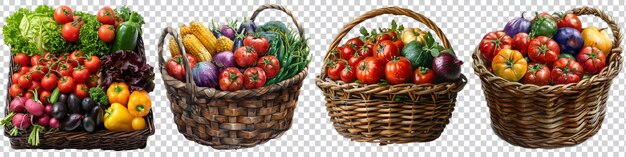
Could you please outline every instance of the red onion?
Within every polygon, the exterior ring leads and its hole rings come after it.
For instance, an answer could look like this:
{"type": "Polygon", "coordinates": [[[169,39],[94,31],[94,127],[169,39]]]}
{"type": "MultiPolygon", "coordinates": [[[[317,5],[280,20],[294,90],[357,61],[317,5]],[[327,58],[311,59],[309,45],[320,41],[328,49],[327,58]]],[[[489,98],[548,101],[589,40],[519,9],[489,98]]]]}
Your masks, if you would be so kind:
{"type": "Polygon", "coordinates": [[[441,54],[433,59],[432,65],[432,69],[435,74],[436,78],[440,79],[443,81],[452,81],[456,80],[460,78],[461,70],[460,66],[464,63],[462,61],[457,59],[453,54],[449,53],[441,53],[441,54]]]}

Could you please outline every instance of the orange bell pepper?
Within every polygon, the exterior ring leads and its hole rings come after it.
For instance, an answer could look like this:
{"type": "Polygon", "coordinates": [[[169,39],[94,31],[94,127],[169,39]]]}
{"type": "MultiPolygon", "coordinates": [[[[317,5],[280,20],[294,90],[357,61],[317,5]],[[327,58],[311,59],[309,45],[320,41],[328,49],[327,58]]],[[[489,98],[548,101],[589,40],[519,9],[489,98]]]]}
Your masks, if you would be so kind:
{"type": "Polygon", "coordinates": [[[107,93],[108,99],[111,104],[114,103],[118,103],[126,107],[129,97],[130,93],[129,88],[124,82],[115,82],[117,83],[112,83],[107,90],[107,93]]]}
{"type": "Polygon", "coordinates": [[[134,91],[130,96],[128,102],[128,109],[130,114],[135,117],[141,117],[146,116],[149,112],[151,108],[151,101],[149,96],[147,92],[142,90],[140,91],[134,91]]]}

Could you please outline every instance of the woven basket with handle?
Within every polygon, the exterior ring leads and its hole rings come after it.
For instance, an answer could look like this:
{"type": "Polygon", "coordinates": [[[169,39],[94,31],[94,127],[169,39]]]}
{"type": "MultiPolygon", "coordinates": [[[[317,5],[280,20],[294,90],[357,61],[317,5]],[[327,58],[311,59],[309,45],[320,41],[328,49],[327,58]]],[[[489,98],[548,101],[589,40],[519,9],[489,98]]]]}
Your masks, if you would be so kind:
{"type": "MultiPolygon", "coordinates": [[[[335,128],[341,135],[354,141],[387,144],[431,141],[438,138],[448,123],[454,109],[457,94],[465,85],[467,81],[463,74],[457,81],[434,84],[405,84],[391,85],[351,83],[346,83],[342,81],[334,81],[326,76],[326,65],[323,66],[322,73],[316,79],[316,84],[324,93],[328,114],[335,128]],[[396,98],[405,98],[399,100],[396,98]]],[[[366,20],[381,15],[387,14],[407,16],[424,24],[435,32],[442,42],[445,48],[451,48],[449,41],[439,27],[426,17],[411,10],[395,7],[389,7],[370,11],[358,17],[343,27],[340,32],[333,40],[325,57],[326,61],[330,57],[329,52],[338,46],[342,39],[353,27],[366,20]]]]}
{"type": "MultiPolygon", "coordinates": [[[[135,131],[109,131],[105,129],[90,133],[83,131],[48,131],[40,133],[40,146],[32,146],[27,143],[29,134],[24,133],[18,136],[12,137],[8,134],[10,130],[6,126],[4,129],[5,136],[10,138],[11,147],[15,149],[91,149],[114,150],[123,150],[142,149],[146,147],[148,137],[154,134],[155,130],[153,119],[153,112],[151,111],[145,118],[147,125],[146,129],[135,131]]],[[[145,52],[143,40],[139,36],[137,44],[137,53],[141,55],[145,60],[145,52]]],[[[7,93],[5,112],[7,115],[9,112],[9,105],[12,99],[8,92],[7,93]]],[[[10,82],[7,86],[7,92],[10,87],[10,82]]],[[[11,73],[9,73],[8,78],[11,79],[11,73]]],[[[13,65],[13,61],[11,58],[11,65],[13,65]]],[[[13,71],[12,66],[11,66],[11,72],[13,71]]]]}
{"type": "Polygon", "coordinates": [[[578,16],[585,15],[592,15],[600,18],[606,22],[612,31],[613,39],[613,48],[609,54],[607,67],[598,74],[577,83],[558,85],[539,86],[508,81],[487,71],[488,63],[482,56],[477,47],[472,55],[474,72],[481,78],[482,86],[491,114],[492,127],[496,134],[509,143],[523,147],[536,148],[552,148],[575,145],[583,142],[598,132],[605,115],[606,105],[608,94],[612,81],[618,74],[622,65],[621,48],[620,44],[622,36],[620,28],[611,16],[596,8],[582,7],[567,11],[578,16]]]}
{"type": "MultiPolygon", "coordinates": [[[[168,75],[164,66],[163,51],[164,40],[167,35],[173,36],[178,44],[182,45],[179,40],[179,36],[175,29],[169,27],[164,29],[159,42],[159,64],[161,72],[167,91],[167,96],[171,103],[171,108],[179,131],[188,139],[203,145],[207,145],[217,149],[236,149],[253,147],[278,137],[291,127],[293,117],[302,83],[307,74],[306,68],[293,77],[278,83],[252,90],[222,91],[214,88],[196,87],[186,57],[182,57],[186,74],[186,83],[168,75]]],[[[304,39],[304,30],[298,23],[292,12],[282,6],[273,4],[265,4],[256,9],[250,19],[252,22],[262,10],[273,9],[282,11],[291,17],[299,32],[300,38],[304,39]]],[[[182,56],[186,55],[185,49],[179,46],[182,56]]]]}

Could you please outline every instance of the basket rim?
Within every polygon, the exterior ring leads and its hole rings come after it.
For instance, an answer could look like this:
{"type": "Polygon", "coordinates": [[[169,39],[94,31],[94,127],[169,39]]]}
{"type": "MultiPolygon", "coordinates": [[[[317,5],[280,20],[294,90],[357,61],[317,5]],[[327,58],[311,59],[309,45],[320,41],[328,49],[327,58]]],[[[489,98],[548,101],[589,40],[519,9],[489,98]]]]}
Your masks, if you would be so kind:
{"type": "Polygon", "coordinates": [[[612,48],[610,53],[608,54],[609,64],[598,73],[587,79],[582,80],[576,83],[563,84],[539,86],[532,84],[525,84],[518,82],[514,82],[506,80],[488,71],[485,65],[486,60],[481,54],[478,46],[473,50],[472,57],[473,60],[472,65],[475,74],[482,80],[483,85],[496,86],[502,87],[511,92],[522,92],[527,91],[544,93],[548,94],[565,93],[570,93],[584,90],[601,83],[610,82],[618,75],[621,70],[622,62],[623,59],[621,55],[622,50],[621,39],[622,38],[621,29],[611,16],[596,8],[588,7],[583,7],[579,8],[574,8],[566,13],[573,13],[579,16],[584,15],[593,15],[602,18],[609,26],[613,34],[612,48]]]}
{"type": "Polygon", "coordinates": [[[339,80],[332,80],[326,76],[318,75],[316,78],[316,83],[319,88],[325,88],[329,87],[333,90],[342,90],[348,93],[353,93],[358,92],[366,94],[374,94],[372,93],[393,95],[398,94],[408,94],[435,93],[448,91],[457,92],[461,91],[467,83],[468,81],[467,77],[462,73],[460,78],[454,81],[448,82],[444,82],[432,84],[433,83],[423,84],[405,83],[393,85],[389,84],[367,84],[359,83],[355,82],[349,83],[339,80]]]}

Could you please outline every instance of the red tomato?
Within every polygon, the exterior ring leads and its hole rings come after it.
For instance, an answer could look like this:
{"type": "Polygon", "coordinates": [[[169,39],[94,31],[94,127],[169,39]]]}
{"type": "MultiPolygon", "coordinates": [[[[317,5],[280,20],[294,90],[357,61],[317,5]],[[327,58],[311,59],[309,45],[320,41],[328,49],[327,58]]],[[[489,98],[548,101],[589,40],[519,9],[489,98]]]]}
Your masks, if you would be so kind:
{"type": "Polygon", "coordinates": [[[39,99],[43,105],[50,105],[49,98],[51,97],[52,93],[49,91],[44,90],[40,92],[39,95],[39,99]]]}
{"type": "Polygon", "coordinates": [[[70,93],[74,90],[76,86],[75,82],[73,78],[69,76],[63,76],[60,80],[59,78],[58,87],[60,91],[60,92],[65,93],[70,93]]]}
{"type": "Polygon", "coordinates": [[[29,89],[27,90],[33,90],[33,91],[37,90],[38,91],[43,91],[39,88],[41,87],[39,82],[35,81],[31,81],[31,86],[27,88],[29,89]]]}
{"type": "Polygon", "coordinates": [[[404,44],[401,40],[397,40],[393,42],[396,46],[400,52],[403,48],[404,46],[404,44]]]}
{"type": "Polygon", "coordinates": [[[530,42],[530,39],[527,33],[521,32],[519,33],[513,37],[513,43],[512,48],[515,50],[517,50],[525,56],[527,55],[528,46],[530,42]]]}
{"type": "Polygon", "coordinates": [[[41,81],[41,87],[46,90],[52,90],[57,87],[58,79],[56,75],[52,74],[49,73],[44,76],[41,81]]]}
{"type": "Polygon", "coordinates": [[[560,54],[560,49],[559,45],[555,41],[548,37],[544,36],[539,36],[534,39],[529,43],[528,50],[528,55],[530,59],[534,61],[539,63],[551,65],[553,62],[557,61],[558,57],[560,54]]]}
{"type": "Polygon", "coordinates": [[[234,58],[237,65],[241,67],[248,67],[252,66],[256,63],[258,58],[258,54],[256,52],[252,47],[248,46],[244,46],[239,48],[234,52],[234,58]]]}
{"type": "Polygon", "coordinates": [[[258,88],[263,87],[266,81],[266,77],[265,73],[262,68],[256,67],[251,67],[247,69],[246,69],[243,74],[244,76],[244,85],[246,88],[247,89],[254,89],[258,88]]]}
{"type": "Polygon", "coordinates": [[[327,73],[329,78],[333,80],[340,80],[340,74],[342,70],[346,67],[346,61],[344,60],[338,60],[336,61],[330,62],[328,66],[327,73]]]}
{"type": "Polygon", "coordinates": [[[512,40],[510,36],[506,35],[506,33],[502,31],[499,31],[495,32],[491,32],[485,35],[481,41],[479,45],[479,49],[482,55],[486,59],[490,62],[491,62],[501,49],[510,49],[512,46],[512,40]]]}
{"type": "Polygon", "coordinates": [[[60,76],[71,76],[73,71],[73,66],[68,63],[61,63],[58,67],[57,71],[60,76]]]}
{"type": "Polygon", "coordinates": [[[233,91],[242,89],[244,82],[244,77],[242,73],[237,68],[233,67],[228,67],[221,72],[219,79],[219,83],[220,89],[221,89],[225,91],[233,91]]]}
{"type": "Polygon", "coordinates": [[[24,89],[25,89],[29,88],[32,84],[32,82],[29,75],[27,74],[25,75],[21,75],[19,79],[18,77],[18,85],[24,89]]]}
{"type": "Polygon", "coordinates": [[[80,28],[79,24],[75,22],[70,22],[72,23],[65,23],[62,28],[62,36],[66,41],[70,42],[74,42],[78,40],[79,36],[80,28]]]}
{"type": "MultiPolygon", "coordinates": [[[[97,72],[100,68],[101,64],[101,60],[96,56],[92,56],[90,57],[86,57],[88,58],[84,61],[84,65],[89,71],[89,72],[93,74],[97,72]]],[[[192,56],[193,58],[195,63],[195,57],[192,56]]],[[[191,55],[188,54],[188,56],[191,56],[191,55]]],[[[193,67],[192,65],[190,68],[193,67]]],[[[193,65],[195,65],[194,63],[193,65]]]]}
{"type": "Polygon", "coordinates": [[[346,45],[353,45],[358,48],[362,47],[364,43],[363,42],[360,38],[356,37],[354,38],[352,38],[348,40],[345,44],[346,45]]]}
{"type": "Polygon", "coordinates": [[[542,64],[532,63],[528,65],[528,69],[521,82],[525,84],[532,84],[540,86],[549,85],[551,82],[551,71],[548,67],[542,64]]]}
{"type": "Polygon", "coordinates": [[[581,63],[584,69],[585,73],[590,74],[595,74],[601,71],[606,65],[606,56],[603,51],[602,51],[595,47],[585,47],[577,54],[576,59],[579,63],[581,63]]]}
{"type": "Polygon", "coordinates": [[[114,25],[110,25],[106,24],[108,25],[102,25],[98,30],[98,35],[99,39],[106,43],[110,43],[110,42],[114,41],[115,37],[115,27],[114,25]]]}
{"type": "Polygon", "coordinates": [[[72,73],[72,78],[74,78],[75,82],[81,84],[86,82],[89,81],[90,74],[88,70],[82,66],[81,66],[74,68],[74,69],[72,73]]]}
{"type": "Polygon", "coordinates": [[[30,59],[30,64],[33,66],[42,64],[41,60],[41,56],[39,55],[33,55],[30,59]]]}
{"type": "MultiPolygon", "coordinates": [[[[33,98],[34,96],[32,92],[30,91],[24,91],[23,95],[25,95],[23,96],[29,99],[33,99],[33,98]]],[[[34,99],[38,99],[39,98],[34,98],[34,99]]]]}
{"type": "Polygon", "coordinates": [[[47,74],[49,69],[47,67],[39,65],[35,65],[37,66],[31,67],[29,74],[30,72],[30,78],[35,81],[39,81],[43,78],[45,74],[47,74]]]}
{"type": "Polygon", "coordinates": [[[87,85],[91,88],[97,87],[98,85],[98,79],[99,79],[97,75],[91,75],[89,81],[88,80],[87,85]]]}
{"type": "Polygon", "coordinates": [[[556,84],[562,84],[575,83],[580,81],[584,73],[583,68],[579,63],[572,59],[568,58],[562,58],[560,59],[554,63],[554,67],[551,72],[551,77],[552,81],[556,84]]]}
{"type": "Polygon", "coordinates": [[[361,61],[365,58],[367,57],[359,55],[359,53],[355,53],[350,59],[349,57],[348,64],[352,67],[356,67],[360,61],[361,61]]]}
{"type": "Polygon", "coordinates": [[[53,54],[49,52],[46,52],[42,57],[43,60],[46,61],[56,61],[57,57],[53,54]]]}
{"type": "Polygon", "coordinates": [[[20,67],[19,71],[18,72],[18,73],[23,75],[28,73],[29,72],[30,72],[31,67],[20,67]]]}
{"type": "Polygon", "coordinates": [[[75,24],[77,25],[79,29],[83,26],[85,22],[83,18],[80,16],[74,16],[73,19],[74,19],[73,23],[77,23],[75,24]]]}
{"type": "Polygon", "coordinates": [[[428,68],[424,67],[418,67],[414,72],[413,83],[415,84],[419,84],[434,83],[435,81],[435,76],[433,71],[428,68]]]}
{"type": "Polygon", "coordinates": [[[379,59],[380,59],[385,63],[393,59],[393,57],[399,56],[399,50],[393,42],[389,40],[385,40],[380,42],[374,46],[374,56],[379,59]]]}
{"type": "Polygon", "coordinates": [[[89,87],[87,85],[83,84],[78,84],[75,86],[74,93],[74,94],[78,96],[79,98],[83,99],[87,97],[89,93],[88,93],[89,91],[89,87]]]}
{"type": "Polygon", "coordinates": [[[78,50],[77,50],[73,52],[72,52],[69,57],[69,61],[68,61],[73,67],[77,67],[79,65],[84,65],[84,62],[87,57],[82,51],[78,50]]]}
{"type": "Polygon", "coordinates": [[[258,60],[257,67],[262,68],[265,72],[267,78],[270,79],[274,77],[279,73],[280,69],[280,64],[279,60],[275,57],[270,55],[262,57],[258,60]]]}
{"type": "Polygon", "coordinates": [[[124,22],[124,19],[118,16],[116,16],[116,22],[114,23],[114,27],[117,29],[119,25],[120,24],[124,22]]]}
{"type": "Polygon", "coordinates": [[[22,67],[26,67],[30,65],[29,64],[30,59],[27,54],[21,53],[15,54],[13,58],[14,64],[19,64],[21,68],[22,67]]]}
{"type": "Polygon", "coordinates": [[[367,84],[372,84],[377,83],[382,79],[385,72],[385,61],[382,60],[374,57],[368,57],[366,58],[360,62],[356,68],[356,71],[357,79],[361,81],[362,83],[367,84]]]}
{"type": "MultiPolygon", "coordinates": [[[[184,62],[182,57],[182,53],[171,58],[168,61],[166,65],[166,70],[168,74],[169,75],[175,78],[184,82],[185,81],[185,75],[184,62]]],[[[187,58],[189,65],[190,68],[194,67],[197,62],[196,58],[193,56],[189,54],[187,54],[187,58]]]]}
{"type": "Polygon", "coordinates": [[[12,84],[9,90],[9,92],[11,96],[11,97],[22,96],[24,92],[24,90],[17,84],[12,84]]]}
{"type": "Polygon", "coordinates": [[[580,19],[575,15],[570,13],[568,14],[561,13],[557,13],[556,16],[556,20],[558,28],[567,27],[575,28],[576,29],[580,32],[582,32],[582,24],[580,19]]]}
{"type": "Polygon", "coordinates": [[[341,71],[340,76],[341,80],[347,83],[350,83],[355,81],[356,79],[356,66],[352,66],[348,65],[341,71]]]}
{"type": "Polygon", "coordinates": [[[23,74],[17,73],[13,73],[11,78],[12,82],[12,84],[18,84],[18,80],[21,76],[23,74]]]}
{"type": "MultiPolygon", "coordinates": [[[[550,14],[546,12],[542,12],[541,14],[540,12],[538,16],[548,17],[554,19],[554,18],[555,17],[550,14]]],[[[531,21],[531,23],[535,21],[534,20],[538,17],[536,15],[531,21]]]]}
{"type": "Polygon", "coordinates": [[[63,5],[57,8],[54,13],[54,20],[59,24],[64,24],[70,22],[74,21],[73,16],[73,12],[71,8],[67,6],[63,5]]]}
{"type": "Polygon", "coordinates": [[[330,61],[338,59],[341,59],[339,55],[340,55],[340,54],[343,50],[343,46],[339,46],[329,52],[329,56],[327,60],[330,61]]]}
{"type": "Polygon", "coordinates": [[[349,60],[357,51],[357,47],[353,45],[344,45],[344,46],[341,52],[341,59],[345,60],[349,60]]]}
{"type": "Polygon", "coordinates": [[[392,40],[394,41],[398,39],[397,36],[396,32],[392,31],[388,31],[377,35],[376,37],[376,41],[379,42],[381,42],[385,40],[392,40]]]}
{"type": "Polygon", "coordinates": [[[373,53],[374,47],[373,49],[374,45],[370,43],[368,44],[364,44],[366,45],[362,46],[358,52],[359,55],[365,57],[373,57],[373,53]]]}
{"type": "Polygon", "coordinates": [[[107,6],[102,8],[98,11],[97,16],[98,21],[99,21],[103,24],[107,24],[111,25],[115,24],[116,20],[115,12],[109,7],[107,6]]]}
{"type": "Polygon", "coordinates": [[[244,46],[249,46],[253,48],[256,53],[258,53],[259,56],[264,56],[264,55],[269,49],[269,41],[263,36],[258,36],[248,35],[243,41],[244,46]]]}
{"type": "Polygon", "coordinates": [[[409,60],[403,57],[395,57],[385,65],[385,77],[387,81],[391,84],[398,84],[405,83],[411,79],[412,73],[413,72],[411,62],[410,64],[409,60]]]}

